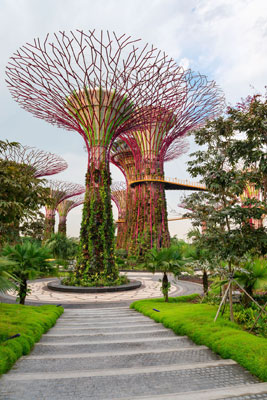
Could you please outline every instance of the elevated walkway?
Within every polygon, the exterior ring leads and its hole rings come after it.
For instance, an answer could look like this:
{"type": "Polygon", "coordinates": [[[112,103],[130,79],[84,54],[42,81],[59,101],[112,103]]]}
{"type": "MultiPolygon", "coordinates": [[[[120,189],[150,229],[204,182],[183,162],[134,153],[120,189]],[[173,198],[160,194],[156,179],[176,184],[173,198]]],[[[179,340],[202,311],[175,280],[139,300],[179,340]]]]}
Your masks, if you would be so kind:
{"type": "Polygon", "coordinates": [[[142,179],[135,180],[130,182],[129,183],[131,187],[134,187],[139,184],[147,182],[162,182],[164,185],[164,189],[167,190],[185,190],[198,191],[200,190],[205,191],[206,189],[205,185],[197,182],[191,182],[187,180],[182,180],[177,178],[161,177],[153,177],[152,179],[150,175],[149,177],[145,177],[142,179]]]}

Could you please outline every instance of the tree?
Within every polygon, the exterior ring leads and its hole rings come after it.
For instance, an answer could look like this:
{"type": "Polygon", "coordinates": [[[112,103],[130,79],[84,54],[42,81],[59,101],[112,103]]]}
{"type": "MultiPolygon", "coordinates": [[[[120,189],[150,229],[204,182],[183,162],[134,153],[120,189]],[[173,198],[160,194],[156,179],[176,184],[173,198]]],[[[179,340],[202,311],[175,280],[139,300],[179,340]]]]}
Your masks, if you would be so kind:
{"type": "Polygon", "coordinates": [[[203,289],[205,296],[208,292],[209,288],[209,282],[208,280],[209,276],[209,272],[214,269],[214,256],[205,248],[205,244],[201,242],[202,235],[199,231],[195,230],[189,232],[189,237],[192,236],[196,237],[194,245],[188,246],[185,251],[185,256],[190,258],[189,265],[194,268],[200,269],[202,272],[202,279],[203,289]]]}
{"type": "MultiPolygon", "coordinates": [[[[48,200],[48,190],[43,187],[43,180],[34,177],[33,169],[24,164],[19,164],[13,161],[3,160],[0,159],[0,246],[6,241],[17,242],[19,235],[20,223],[24,218],[35,219],[40,209],[48,200]]],[[[0,152],[7,147],[19,146],[19,144],[0,141],[0,152]]]]}
{"type": "Polygon", "coordinates": [[[29,279],[33,279],[40,276],[45,276],[54,272],[55,272],[54,266],[50,259],[51,253],[49,249],[45,247],[41,247],[34,243],[27,241],[21,244],[17,244],[14,246],[6,245],[3,249],[2,254],[10,261],[15,263],[10,269],[11,273],[19,280],[18,295],[19,300],[20,304],[25,304],[26,297],[29,292],[27,282],[29,279]]]}
{"type": "MultiPolygon", "coordinates": [[[[266,100],[262,101],[255,97],[245,104],[243,108],[239,105],[228,109],[225,116],[208,122],[205,127],[194,132],[194,137],[197,144],[205,147],[190,155],[192,159],[188,164],[188,170],[193,177],[201,177],[201,181],[206,185],[207,191],[202,193],[195,193],[189,196],[185,201],[187,208],[191,210],[190,215],[194,227],[200,227],[204,221],[206,227],[204,238],[207,250],[217,255],[218,259],[227,261],[230,276],[232,276],[239,261],[248,251],[261,254],[265,254],[267,247],[267,230],[261,225],[257,230],[251,221],[261,220],[267,212],[267,207],[265,199],[266,193],[265,181],[267,169],[266,165],[267,161],[265,152],[266,138],[266,127],[267,105],[266,100]],[[261,198],[247,198],[241,202],[242,196],[248,186],[257,188],[263,193],[261,198]]],[[[231,287],[229,294],[231,319],[233,319],[232,302],[232,292],[231,287]]],[[[195,237],[196,241],[200,239],[195,237]]]]}
{"type": "Polygon", "coordinates": [[[184,265],[186,261],[183,256],[181,249],[177,246],[172,246],[168,248],[161,248],[159,251],[155,248],[151,249],[148,254],[146,264],[147,268],[153,272],[159,271],[163,272],[162,287],[161,289],[166,303],[168,301],[168,293],[170,288],[170,284],[169,282],[167,273],[173,273],[177,277],[179,276],[182,270],[185,270],[184,265]]]}

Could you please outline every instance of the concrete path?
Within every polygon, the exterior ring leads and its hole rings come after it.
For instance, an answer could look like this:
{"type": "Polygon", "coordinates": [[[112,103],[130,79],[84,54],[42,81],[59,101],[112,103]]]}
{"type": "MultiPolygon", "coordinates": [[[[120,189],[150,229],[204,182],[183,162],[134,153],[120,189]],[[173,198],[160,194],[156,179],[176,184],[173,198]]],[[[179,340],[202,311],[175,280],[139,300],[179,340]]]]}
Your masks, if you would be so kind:
{"type": "Polygon", "coordinates": [[[109,307],[108,305],[104,308],[76,309],[67,309],[54,328],[45,334],[29,356],[24,357],[17,362],[14,368],[0,379],[0,400],[7,400],[117,400],[196,400],[230,399],[235,400],[267,400],[267,384],[260,382],[232,360],[223,360],[204,346],[197,346],[186,337],[177,336],[172,332],[148,318],[127,307],[109,307]]]}

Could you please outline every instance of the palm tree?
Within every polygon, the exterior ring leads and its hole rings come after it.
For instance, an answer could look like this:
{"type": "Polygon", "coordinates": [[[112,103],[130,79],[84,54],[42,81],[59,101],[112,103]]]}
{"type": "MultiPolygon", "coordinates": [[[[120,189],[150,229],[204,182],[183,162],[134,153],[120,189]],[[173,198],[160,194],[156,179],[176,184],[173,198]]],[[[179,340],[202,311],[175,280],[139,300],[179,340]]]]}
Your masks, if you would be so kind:
{"type": "Polygon", "coordinates": [[[9,260],[8,258],[4,257],[0,257],[0,292],[3,293],[10,289],[16,289],[16,284],[12,281],[16,281],[16,278],[7,271],[16,264],[15,263],[15,262],[9,260]]]}
{"type": "Polygon", "coordinates": [[[161,248],[159,251],[155,248],[151,249],[151,250],[148,254],[146,263],[146,267],[154,273],[157,271],[163,272],[162,287],[161,289],[164,297],[165,302],[168,302],[168,293],[170,288],[170,284],[169,282],[167,273],[172,272],[176,277],[179,276],[182,270],[186,269],[183,267],[187,260],[183,258],[183,254],[179,246],[172,246],[168,248],[161,248]]]}
{"type": "Polygon", "coordinates": [[[29,279],[33,279],[40,276],[44,276],[55,271],[54,266],[49,259],[51,256],[50,250],[48,248],[39,246],[35,243],[25,242],[21,244],[17,244],[14,246],[6,245],[3,250],[2,254],[10,261],[15,263],[10,268],[10,272],[19,280],[18,295],[19,300],[20,304],[25,304],[25,299],[29,291],[27,286],[27,282],[29,279]]]}
{"type": "MultiPolygon", "coordinates": [[[[267,260],[262,258],[253,258],[249,256],[247,259],[235,273],[234,278],[244,289],[251,297],[253,295],[253,291],[259,289],[267,289],[267,260]]],[[[251,302],[251,300],[244,291],[244,305],[247,307],[251,302]]]]}

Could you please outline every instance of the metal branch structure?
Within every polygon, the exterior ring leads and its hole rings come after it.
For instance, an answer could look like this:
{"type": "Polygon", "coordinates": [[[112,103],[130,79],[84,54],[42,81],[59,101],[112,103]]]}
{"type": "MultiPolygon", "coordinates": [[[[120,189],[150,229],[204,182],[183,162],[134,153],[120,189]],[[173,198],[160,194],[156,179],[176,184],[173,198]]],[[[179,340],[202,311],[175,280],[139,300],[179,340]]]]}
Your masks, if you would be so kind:
{"type": "Polygon", "coordinates": [[[9,147],[4,150],[0,152],[0,159],[5,160],[12,161],[18,164],[28,165],[33,171],[34,178],[38,178],[53,175],[61,172],[67,169],[68,165],[66,161],[61,157],[55,154],[36,149],[36,148],[28,146],[19,145],[18,147],[9,147]]]}
{"type": "Polygon", "coordinates": [[[127,208],[126,199],[126,195],[127,193],[126,186],[125,182],[114,182],[111,187],[111,198],[114,202],[115,203],[118,210],[117,232],[116,245],[117,248],[125,248],[126,234],[127,229],[126,218],[126,206],[127,208]]]}
{"type": "MultiPolygon", "coordinates": [[[[58,232],[64,235],[66,235],[67,227],[67,217],[70,211],[75,208],[83,204],[84,202],[84,194],[80,195],[73,196],[60,202],[57,207],[57,210],[59,217],[58,232]]],[[[85,193],[85,189],[84,187],[84,191],[85,193]]]]}
{"type": "Polygon", "coordinates": [[[59,204],[63,201],[73,196],[79,195],[85,193],[85,187],[79,184],[69,182],[59,181],[53,181],[51,180],[47,183],[50,190],[50,201],[45,208],[46,213],[45,218],[45,225],[44,240],[48,239],[54,231],[55,227],[55,216],[56,210],[59,204]]]}
{"type": "MultiPolygon", "coordinates": [[[[77,277],[113,276],[114,281],[118,276],[113,257],[114,230],[113,226],[110,191],[110,178],[108,158],[109,149],[117,136],[124,132],[143,131],[146,125],[154,127],[150,117],[162,120],[162,125],[167,129],[166,118],[172,125],[179,115],[179,132],[176,136],[181,136],[207,118],[215,115],[221,104],[221,97],[214,82],[207,82],[205,77],[185,71],[163,53],[152,46],[144,45],[125,35],[118,36],[114,33],[76,30],[68,33],[64,31],[54,34],[50,39],[49,35],[42,41],[38,39],[21,47],[12,57],[7,67],[7,84],[14,99],[26,110],[36,116],[60,127],[78,132],[83,138],[88,152],[88,169],[86,177],[86,190],[81,231],[80,244],[81,253],[77,261],[77,277]],[[162,109],[162,105],[168,104],[168,110],[162,109]]],[[[169,139],[163,145],[162,155],[173,140],[169,139]]]]}

